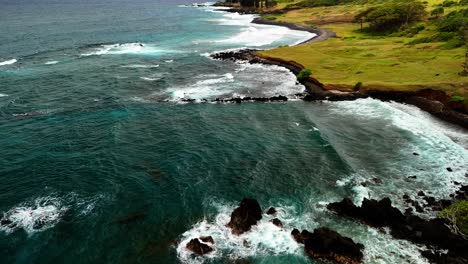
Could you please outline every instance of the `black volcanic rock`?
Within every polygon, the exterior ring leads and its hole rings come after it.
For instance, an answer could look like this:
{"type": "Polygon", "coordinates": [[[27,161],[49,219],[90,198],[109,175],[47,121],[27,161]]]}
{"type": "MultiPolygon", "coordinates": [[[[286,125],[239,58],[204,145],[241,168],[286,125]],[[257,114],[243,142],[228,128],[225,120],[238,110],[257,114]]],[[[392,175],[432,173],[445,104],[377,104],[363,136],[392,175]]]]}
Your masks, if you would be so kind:
{"type": "Polygon", "coordinates": [[[336,232],[327,228],[323,227],[314,230],[314,231],[308,238],[304,240],[304,244],[305,252],[310,256],[314,258],[319,258],[331,260],[340,263],[349,263],[353,264],[362,263],[363,255],[362,251],[364,248],[363,244],[356,243],[351,239],[343,236],[336,232]]]}
{"type": "Polygon", "coordinates": [[[255,225],[262,217],[262,212],[261,208],[259,204],[255,199],[250,199],[246,198],[241,201],[240,206],[233,211],[231,215],[231,221],[226,225],[232,229],[232,233],[237,235],[241,234],[250,230],[251,226],[255,225]]]}
{"type": "Polygon", "coordinates": [[[0,220],[0,224],[1,226],[5,226],[9,225],[13,223],[10,219],[5,218],[0,220]]]}
{"type": "Polygon", "coordinates": [[[199,239],[196,238],[191,240],[187,243],[186,248],[191,251],[195,253],[195,254],[202,255],[209,253],[214,250],[208,245],[200,242],[199,239]]]}
{"type": "Polygon", "coordinates": [[[297,229],[293,229],[291,233],[296,242],[303,244],[305,240],[309,239],[312,234],[312,233],[308,232],[310,231],[304,230],[301,232],[297,229]]]}
{"type": "Polygon", "coordinates": [[[272,215],[276,214],[277,211],[276,210],[274,207],[270,207],[266,213],[268,215],[272,215]]]}
{"type": "Polygon", "coordinates": [[[198,238],[202,241],[202,242],[214,244],[215,243],[213,238],[211,237],[213,236],[205,236],[203,237],[198,238]]]}
{"type": "MultiPolygon", "coordinates": [[[[328,209],[334,211],[339,215],[356,219],[375,227],[390,227],[392,236],[399,239],[405,239],[417,243],[433,246],[439,249],[449,250],[449,255],[457,254],[461,259],[468,258],[468,241],[453,233],[447,226],[446,220],[438,218],[427,220],[421,218],[417,216],[411,215],[410,211],[406,211],[406,216],[402,214],[399,210],[391,205],[390,199],[385,198],[380,201],[364,199],[361,207],[355,206],[349,199],[345,198],[342,202],[332,203],[327,206],[328,209]]],[[[415,207],[417,211],[422,211],[422,208],[416,202],[415,207]]],[[[446,263],[444,262],[436,262],[439,263],[446,263]]]]}
{"type": "Polygon", "coordinates": [[[275,218],[270,221],[270,222],[275,225],[281,228],[283,227],[283,225],[281,221],[277,218],[275,218]]]}

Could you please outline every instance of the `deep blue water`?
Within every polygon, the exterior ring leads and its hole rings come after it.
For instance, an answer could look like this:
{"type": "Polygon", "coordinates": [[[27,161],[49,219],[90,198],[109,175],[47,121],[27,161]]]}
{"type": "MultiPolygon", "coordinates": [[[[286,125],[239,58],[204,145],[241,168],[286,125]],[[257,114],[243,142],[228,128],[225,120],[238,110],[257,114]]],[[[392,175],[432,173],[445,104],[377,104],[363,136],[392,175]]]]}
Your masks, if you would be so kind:
{"type": "Polygon", "coordinates": [[[185,7],[192,1],[129,1],[119,0],[97,1],[0,1],[0,213],[14,225],[0,227],[0,263],[237,263],[321,263],[307,258],[288,234],[293,229],[329,226],[366,245],[366,263],[426,263],[413,244],[397,240],[357,223],[335,217],[323,208],[326,203],[348,196],[358,202],[364,197],[381,198],[389,195],[403,210],[402,194],[407,193],[413,196],[419,189],[438,197],[447,197],[454,188],[453,180],[466,183],[467,146],[468,139],[464,131],[436,120],[414,107],[368,99],[353,102],[309,103],[293,100],[286,103],[255,103],[235,104],[181,103],[180,98],[211,99],[218,97],[286,95],[292,98],[304,88],[295,82],[295,77],[285,69],[210,60],[206,54],[222,50],[245,47],[267,48],[296,43],[309,37],[308,33],[290,31],[284,28],[249,24],[252,17],[226,13],[210,7],[185,7]],[[256,197],[264,208],[276,206],[285,228],[280,230],[268,222],[268,215],[252,232],[240,237],[232,237],[224,226],[232,209],[244,197],[256,197]],[[215,252],[206,257],[194,258],[183,248],[187,240],[198,235],[211,235],[216,239],[215,252]],[[372,178],[381,178],[382,184],[374,184],[372,178]],[[250,248],[243,247],[243,240],[248,240],[250,248]],[[417,175],[417,180],[408,180],[410,175],[417,175]],[[455,170],[450,174],[445,167],[455,170]]]}

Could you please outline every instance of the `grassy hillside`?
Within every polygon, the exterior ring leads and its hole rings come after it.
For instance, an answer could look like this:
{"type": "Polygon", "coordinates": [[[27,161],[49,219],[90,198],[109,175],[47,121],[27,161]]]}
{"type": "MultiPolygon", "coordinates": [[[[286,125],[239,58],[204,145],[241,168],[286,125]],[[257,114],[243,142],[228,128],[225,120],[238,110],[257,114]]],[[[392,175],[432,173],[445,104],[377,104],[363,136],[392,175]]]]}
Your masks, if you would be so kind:
{"type": "MultiPolygon", "coordinates": [[[[352,87],[358,82],[362,82],[365,89],[383,89],[406,90],[422,89],[427,87],[444,90],[466,97],[468,88],[468,78],[460,75],[465,57],[466,47],[453,48],[445,42],[433,42],[408,45],[411,41],[424,37],[430,37],[437,33],[433,22],[426,20],[419,23],[419,27],[424,24],[424,29],[415,34],[406,34],[378,35],[360,32],[360,24],[351,22],[355,15],[372,6],[380,5],[380,3],[355,4],[351,4],[323,7],[304,8],[290,11],[283,14],[268,15],[267,18],[275,20],[325,28],[333,30],[340,37],[321,42],[292,47],[283,47],[261,52],[261,55],[295,61],[312,70],[314,76],[331,88],[347,89],[352,87]]],[[[442,0],[429,0],[425,8],[429,12],[443,2],[442,0]]],[[[445,8],[445,13],[458,9],[459,6],[445,8]]]]}

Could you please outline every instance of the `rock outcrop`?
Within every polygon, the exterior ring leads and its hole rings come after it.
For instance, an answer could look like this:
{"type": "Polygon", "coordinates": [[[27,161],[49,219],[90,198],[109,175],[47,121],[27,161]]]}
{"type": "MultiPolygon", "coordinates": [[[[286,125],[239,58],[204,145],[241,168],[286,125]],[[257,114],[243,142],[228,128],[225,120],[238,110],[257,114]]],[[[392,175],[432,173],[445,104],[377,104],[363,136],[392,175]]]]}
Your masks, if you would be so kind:
{"type": "Polygon", "coordinates": [[[360,207],[355,206],[350,199],[345,198],[340,202],[332,203],[327,206],[328,209],[337,213],[338,215],[353,218],[375,227],[389,227],[391,230],[391,235],[399,239],[403,239],[422,244],[438,249],[449,250],[447,254],[441,254],[429,251],[423,253],[427,256],[432,255],[434,260],[438,260],[438,263],[453,263],[445,261],[456,256],[458,260],[468,261],[468,253],[466,249],[468,246],[468,241],[457,235],[451,232],[445,219],[437,218],[426,220],[413,215],[409,211],[405,216],[396,208],[392,206],[389,198],[385,198],[379,201],[365,199],[360,207]]]}
{"type": "Polygon", "coordinates": [[[203,255],[209,253],[213,251],[213,248],[206,244],[200,242],[200,240],[196,238],[194,238],[187,243],[186,248],[191,251],[198,255],[203,255]]]}
{"type": "Polygon", "coordinates": [[[231,219],[227,226],[232,229],[232,234],[239,235],[250,230],[252,226],[256,224],[262,217],[262,212],[261,208],[259,204],[255,199],[250,199],[246,198],[241,201],[240,206],[233,211],[231,215],[231,219]]]}
{"type": "Polygon", "coordinates": [[[311,233],[305,230],[300,233],[296,228],[291,233],[298,243],[303,243],[306,254],[314,258],[325,259],[335,261],[339,263],[346,263],[357,264],[362,262],[363,256],[362,250],[365,248],[362,244],[356,243],[351,239],[343,236],[336,232],[325,227],[316,229],[311,233]]]}

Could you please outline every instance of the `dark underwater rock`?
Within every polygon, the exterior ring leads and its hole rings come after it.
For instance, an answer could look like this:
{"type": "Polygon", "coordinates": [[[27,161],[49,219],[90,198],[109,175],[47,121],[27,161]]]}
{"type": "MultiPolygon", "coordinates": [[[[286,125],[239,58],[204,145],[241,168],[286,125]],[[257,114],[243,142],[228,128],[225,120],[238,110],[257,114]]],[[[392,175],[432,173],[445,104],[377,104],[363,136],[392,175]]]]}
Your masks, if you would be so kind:
{"type": "Polygon", "coordinates": [[[147,214],[143,212],[137,212],[130,214],[123,218],[117,220],[116,223],[121,224],[127,224],[144,219],[145,218],[147,214]]]}
{"type": "Polygon", "coordinates": [[[254,225],[262,218],[262,212],[261,208],[259,204],[255,199],[250,199],[246,198],[241,201],[240,206],[233,211],[231,215],[231,221],[226,225],[232,229],[232,233],[238,235],[248,231],[252,228],[250,227],[254,225]]]}
{"type": "Polygon", "coordinates": [[[202,255],[209,253],[214,250],[208,245],[200,242],[199,239],[196,238],[191,240],[187,243],[186,248],[191,251],[195,253],[195,254],[202,255]]]}

